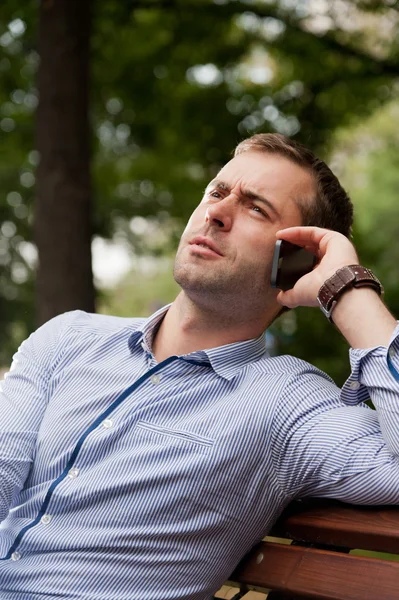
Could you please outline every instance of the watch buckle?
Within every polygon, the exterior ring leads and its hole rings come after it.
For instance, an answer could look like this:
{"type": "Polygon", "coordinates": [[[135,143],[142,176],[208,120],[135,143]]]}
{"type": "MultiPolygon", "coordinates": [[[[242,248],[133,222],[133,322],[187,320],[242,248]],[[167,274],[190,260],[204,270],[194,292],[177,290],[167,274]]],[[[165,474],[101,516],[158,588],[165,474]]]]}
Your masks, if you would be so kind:
{"type": "Polygon", "coordinates": [[[322,304],[318,296],[317,299],[319,306],[321,310],[327,319],[332,323],[333,323],[331,316],[334,309],[337,303],[337,300],[334,300],[332,303],[330,308],[328,309],[325,308],[322,304]]]}

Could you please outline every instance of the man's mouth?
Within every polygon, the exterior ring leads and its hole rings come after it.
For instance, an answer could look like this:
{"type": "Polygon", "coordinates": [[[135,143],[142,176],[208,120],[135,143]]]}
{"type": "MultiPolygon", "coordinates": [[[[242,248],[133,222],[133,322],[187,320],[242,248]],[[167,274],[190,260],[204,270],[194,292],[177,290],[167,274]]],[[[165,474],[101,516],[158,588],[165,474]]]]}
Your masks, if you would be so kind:
{"type": "Polygon", "coordinates": [[[197,248],[203,248],[204,250],[209,252],[209,254],[215,254],[220,256],[224,256],[222,254],[215,244],[209,239],[202,236],[198,236],[189,242],[190,247],[191,246],[195,246],[197,248]]]}

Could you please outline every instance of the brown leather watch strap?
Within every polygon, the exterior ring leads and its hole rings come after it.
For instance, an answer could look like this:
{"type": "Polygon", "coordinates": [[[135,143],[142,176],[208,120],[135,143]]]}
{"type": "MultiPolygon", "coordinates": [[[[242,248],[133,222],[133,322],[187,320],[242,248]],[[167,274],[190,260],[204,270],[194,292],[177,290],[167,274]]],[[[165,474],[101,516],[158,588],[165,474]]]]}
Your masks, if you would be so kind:
{"type": "Polygon", "coordinates": [[[317,298],[322,311],[332,323],[331,314],[339,297],[348,289],[355,287],[370,287],[376,291],[380,296],[383,292],[383,287],[371,270],[360,265],[349,265],[340,269],[322,285],[317,298]]]}

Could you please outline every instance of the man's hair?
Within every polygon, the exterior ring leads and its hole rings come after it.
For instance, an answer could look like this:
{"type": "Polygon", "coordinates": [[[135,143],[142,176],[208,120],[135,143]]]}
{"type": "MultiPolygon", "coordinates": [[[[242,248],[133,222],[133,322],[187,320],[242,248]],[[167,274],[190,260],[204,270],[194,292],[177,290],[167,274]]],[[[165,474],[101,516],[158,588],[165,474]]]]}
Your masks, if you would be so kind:
{"type": "Polygon", "coordinates": [[[273,133],[257,134],[240,142],[235,149],[234,156],[249,151],[259,151],[283,156],[300,166],[312,174],[315,184],[315,193],[313,198],[296,198],[302,217],[302,225],[325,228],[337,231],[350,238],[353,220],[353,205],[348,195],[340,184],[337,178],[326,164],[315,156],[312,152],[303,145],[281,134],[273,133]]]}

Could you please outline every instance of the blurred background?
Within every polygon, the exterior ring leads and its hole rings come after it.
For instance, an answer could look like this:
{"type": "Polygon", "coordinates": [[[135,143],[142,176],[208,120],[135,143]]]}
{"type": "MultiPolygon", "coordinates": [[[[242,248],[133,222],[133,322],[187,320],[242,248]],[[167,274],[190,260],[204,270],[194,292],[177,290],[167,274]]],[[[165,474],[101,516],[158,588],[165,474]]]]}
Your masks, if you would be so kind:
{"type": "MultiPolygon", "coordinates": [[[[392,0],[46,0],[2,0],[0,7],[0,366],[6,366],[20,342],[37,326],[57,314],[75,308],[125,316],[144,316],[173,299],[177,291],[171,275],[173,255],[185,222],[200,199],[205,185],[231,156],[233,148],[242,138],[258,132],[281,132],[304,143],[328,162],[354,200],[356,225],[353,235],[363,263],[373,269],[385,285],[387,305],[399,315],[399,2],[392,0]]],[[[266,335],[271,353],[291,353],[317,364],[341,385],[348,374],[347,346],[318,310],[299,309],[283,316],[266,335]]]]}

